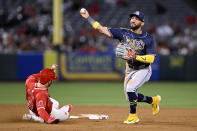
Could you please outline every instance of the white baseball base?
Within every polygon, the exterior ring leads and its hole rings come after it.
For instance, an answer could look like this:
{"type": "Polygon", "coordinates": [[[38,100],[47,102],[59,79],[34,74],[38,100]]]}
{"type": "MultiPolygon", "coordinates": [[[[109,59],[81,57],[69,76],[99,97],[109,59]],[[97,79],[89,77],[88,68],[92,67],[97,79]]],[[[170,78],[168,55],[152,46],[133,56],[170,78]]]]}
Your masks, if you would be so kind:
{"type": "Polygon", "coordinates": [[[71,116],[68,118],[73,119],[89,119],[94,120],[105,119],[109,119],[109,116],[107,115],[91,114],[80,114],[80,116],[71,116]]]}

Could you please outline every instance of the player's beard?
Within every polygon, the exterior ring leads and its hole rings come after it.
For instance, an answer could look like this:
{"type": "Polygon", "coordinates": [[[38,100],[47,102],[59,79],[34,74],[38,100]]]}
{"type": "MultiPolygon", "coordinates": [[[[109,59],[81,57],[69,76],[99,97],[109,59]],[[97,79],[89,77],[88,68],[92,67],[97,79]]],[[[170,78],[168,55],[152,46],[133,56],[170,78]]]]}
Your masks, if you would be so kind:
{"type": "Polygon", "coordinates": [[[141,26],[141,24],[139,24],[135,26],[131,26],[131,29],[135,31],[136,30],[140,28],[141,26]]]}

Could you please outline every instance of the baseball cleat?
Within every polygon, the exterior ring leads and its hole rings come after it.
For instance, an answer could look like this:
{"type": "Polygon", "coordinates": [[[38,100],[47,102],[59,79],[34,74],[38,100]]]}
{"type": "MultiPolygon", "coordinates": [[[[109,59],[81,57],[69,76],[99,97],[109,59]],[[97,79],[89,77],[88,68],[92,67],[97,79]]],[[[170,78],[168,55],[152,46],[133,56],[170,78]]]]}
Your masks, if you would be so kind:
{"type": "Polygon", "coordinates": [[[68,111],[69,113],[72,109],[72,105],[67,105],[68,107],[68,111]]]}
{"type": "Polygon", "coordinates": [[[22,118],[24,120],[31,120],[32,119],[32,115],[28,114],[24,114],[22,118]]]}
{"type": "Polygon", "coordinates": [[[152,107],[153,115],[154,115],[158,114],[159,110],[159,104],[161,101],[161,96],[159,95],[152,97],[153,101],[151,105],[152,107]]]}
{"type": "Polygon", "coordinates": [[[127,119],[128,120],[126,120],[122,123],[129,124],[134,124],[139,122],[139,118],[138,118],[137,114],[132,114],[130,113],[127,119]]]}

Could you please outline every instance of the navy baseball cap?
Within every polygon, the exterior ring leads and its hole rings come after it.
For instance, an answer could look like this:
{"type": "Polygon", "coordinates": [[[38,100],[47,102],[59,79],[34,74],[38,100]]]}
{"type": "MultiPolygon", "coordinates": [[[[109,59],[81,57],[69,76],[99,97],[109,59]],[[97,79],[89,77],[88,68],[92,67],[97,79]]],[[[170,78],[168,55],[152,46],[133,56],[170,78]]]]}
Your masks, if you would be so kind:
{"type": "Polygon", "coordinates": [[[130,13],[130,18],[134,16],[138,17],[143,23],[145,18],[145,17],[143,13],[139,11],[137,11],[133,12],[131,15],[130,13]]]}

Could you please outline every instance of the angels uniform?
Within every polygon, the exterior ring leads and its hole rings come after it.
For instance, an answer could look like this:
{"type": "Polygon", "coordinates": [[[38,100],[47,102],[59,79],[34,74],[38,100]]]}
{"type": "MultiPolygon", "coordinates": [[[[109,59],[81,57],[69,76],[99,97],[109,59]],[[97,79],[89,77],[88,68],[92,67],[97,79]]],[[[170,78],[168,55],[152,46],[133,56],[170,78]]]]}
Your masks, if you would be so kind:
{"type": "Polygon", "coordinates": [[[72,106],[70,105],[66,105],[60,108],[59,107],[59,102],[50,97],[49,93],[48,92],[48,88],[39,88],[36,83],[38,83],[40,78],[39,79],[40,74],[33,74],[28,77],[25,84],[26,88],[26,98],[27,104],[29,111],[30,114],[24,114],[23,117],[24,120],[32,120],[42,122],[47,122],[51,120],[49,119],[57,119],[61,121],[63,121],[67,119],[72,106]]]}
{"type": "Polygon", "coordinates": [[[49,97],[50,97],[48,93],[48,89],[46,88],[37,88],[35,84],[36,83],[38,82],[39,74],[34,74],[30,76],[29,76],[25,83],[26,87],[26,95],[27,105],[29,109],[30,110],[38,116],[39,116],[45,121],[47,121],[50,117],[49,113],[50,114],[52,110],[52,106],[53,104],[49,97]]]}

